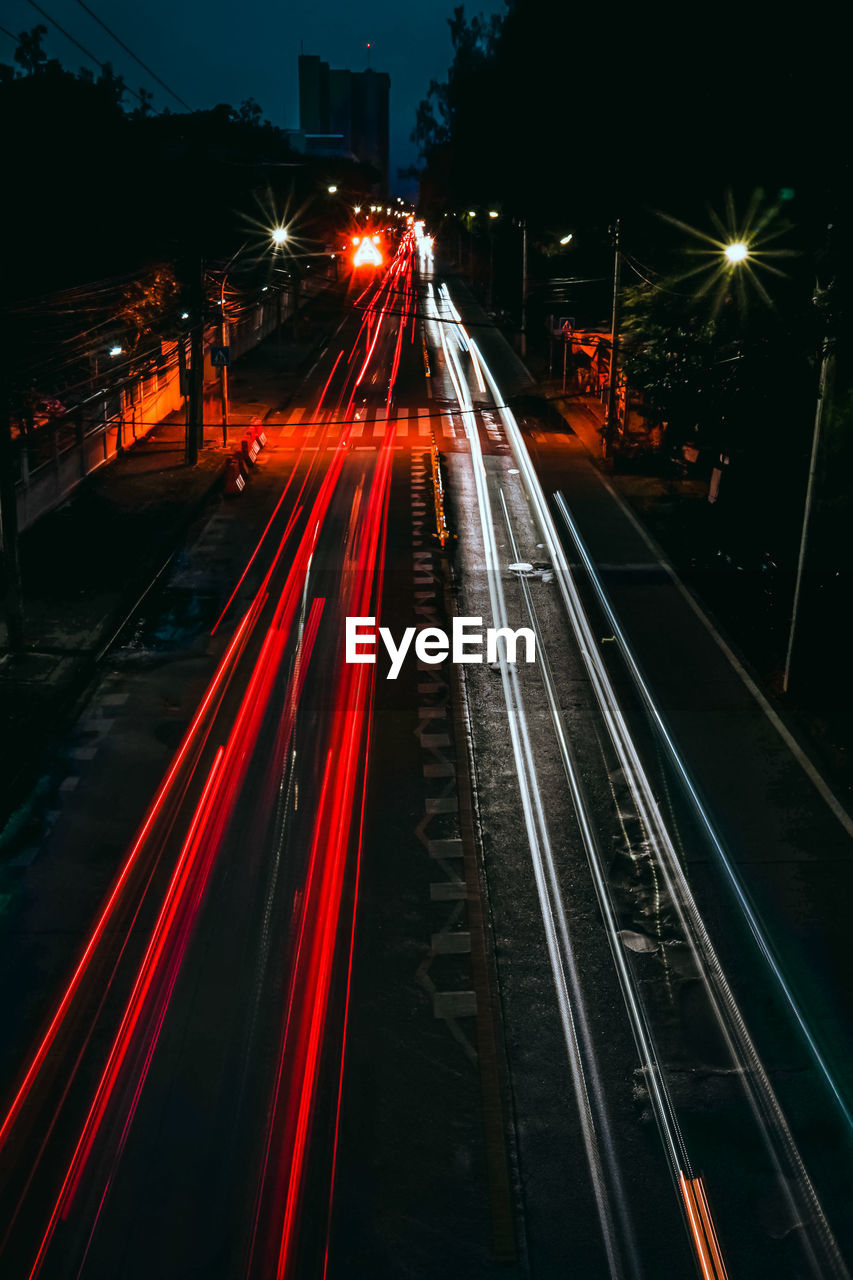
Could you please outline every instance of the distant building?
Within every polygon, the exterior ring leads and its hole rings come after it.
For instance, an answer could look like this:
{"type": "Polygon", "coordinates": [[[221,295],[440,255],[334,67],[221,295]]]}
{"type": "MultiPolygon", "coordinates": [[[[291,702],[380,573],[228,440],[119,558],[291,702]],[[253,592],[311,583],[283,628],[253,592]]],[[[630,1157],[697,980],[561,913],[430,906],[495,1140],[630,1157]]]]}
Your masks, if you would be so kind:
{"type": "Polygon", "coordinates": [[[304,138],[304,147],[307,154],[348,156],[372,165],[381,174],[377,194],[387,198],[389,157],[389,112],[390,78],[388,74],[368,69],[362,72],[332,69],[316,55],[299,55],[299,90],[300,132],[304,138]]]}

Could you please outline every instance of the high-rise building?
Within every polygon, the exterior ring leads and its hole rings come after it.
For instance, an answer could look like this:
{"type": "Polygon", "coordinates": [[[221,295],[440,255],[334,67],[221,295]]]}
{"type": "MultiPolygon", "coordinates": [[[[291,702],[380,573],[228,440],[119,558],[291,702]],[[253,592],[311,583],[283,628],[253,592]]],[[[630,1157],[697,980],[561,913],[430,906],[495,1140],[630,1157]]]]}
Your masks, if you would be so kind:
{"type": "Polygon", "coordinates": [[[306,151],[311,154],[346,155],[371,165],[379,171],[378,194],[387,197],[389,158],[389,112],[390,78],[387,74],[369,69],[362,72],[332,69],[316,55],[299,55],[299,74],[300,131],[304,136],[306,151]]]}

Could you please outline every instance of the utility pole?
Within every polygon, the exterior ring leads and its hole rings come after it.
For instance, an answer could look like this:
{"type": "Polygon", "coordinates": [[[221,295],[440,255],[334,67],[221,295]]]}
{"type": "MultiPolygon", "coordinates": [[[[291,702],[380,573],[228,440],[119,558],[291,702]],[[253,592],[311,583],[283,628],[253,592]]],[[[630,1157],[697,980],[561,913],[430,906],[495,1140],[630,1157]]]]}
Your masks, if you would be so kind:
{"type": "Polygon", "coordinates": [[[185,461],[189,462],[188,446],[189,442],[189,429],[191,420],[189,409],[189,384],[186,345],[186,334],[182,331],[177,338],[177,349],[179,376],[179,390],[182,397],[185,420],[185,461]]]}
{"type": "Polygon", "coordinates": [[[603,449],[603,457],[611,456],[617,431],[616,396],[617,365],[619,330],[619,309],[621,274],[620,221],[618,218],[613,229],[614,241],[614,263],[611,332],[611,346],[610,369],[603,449]]]}
{"type": "Polygon", "coordinates": [[[522,235],[522,277],[521,300],[521,322],[520,353],[522,357],[526,357],[527,351],[526,337],[527,333],[527,312],[528,278],[527,226],[526,217],[521,221],[522,235]]]}
{"type": "Polygon", "coordinates": [[[295,262],[292,273],[292,284],[291,288],[293,313],[292,316],[292,334],[295,342],[298,337],[298,323],[301,293],[301,285],[302,277],[301,268],[298,262],[295,262]]]}
{"type": "Polygon", "coordinates": [[[819,380],[811,453],[792,610],[782,683],[782,693],[788,693],[792,656],[795,640],[810,521],[820,448],[820,438],[827,404],[830,398],[834,379],[835,349],[834,339],[828,336],[824,340],[819,380]]]}
{"type": "Polygon", "coordinates": [[[198,461],[199,444],[203,436],[203,405],[204,383],[203,361],[204,357],[205,296],[204,277],[204,262],[200,260],[198,266],[198,278],[195,292],[194,321],[190,330],[190,359],[188,407],[186,431],[186,463],[194,467],[198,461]]]}
{"type": "Polygon", "coordinates": [[[18,540],[16,470],[11,435],[11,425],[8,402],[0,403],[0,534],[2,538],[2,550],[6,581],[6,612],[8,648],[11,653],[20,654],[25,650],[22,593],[18,540]]]}
{"type": "Polygon", "coordinates": [[[187,461],[192,467],[198,463],[199,443],[203,437],[204,393],[204,320],[200,317],[191,329],[190,344],[190,375],[189,418],[187,438],[187,461]]]}
{"type": "Polygon", "coordinates": [[[228,393],[228,368],[225,362],[225,351],[228,346],[228,327],[225,315],[225,290],[226,276],[223,274],[220,297],[220,343],[223,350],[223,362],[220,366],[220,394],[221,406],[222,440],[223,448],[227,448],[228,440],[228,418],[229,414],[228,393]]]}

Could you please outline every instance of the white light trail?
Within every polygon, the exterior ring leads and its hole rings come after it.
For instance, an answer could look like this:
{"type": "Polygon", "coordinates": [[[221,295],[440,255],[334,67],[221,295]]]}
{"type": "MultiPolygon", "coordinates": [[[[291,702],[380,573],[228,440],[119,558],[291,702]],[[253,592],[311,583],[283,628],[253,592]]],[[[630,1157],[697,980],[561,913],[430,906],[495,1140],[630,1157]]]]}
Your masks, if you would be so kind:
{"type": "Polygon", "coordinates": [[[546,501],[514,415],[505,404],[495,380],[476,343],[471,341],[501,418],[528,497],[553,564],[561,596],[602,715],[671,900],[705,986],[733,1061],[740,1066],[746,1094],[795,1221],[801,1223],[801,1240],[814,1276],[848,1280],[849,1274],[761,1060],[752,1041],[694,899],[597,646],[546,501]],[[800,1203],[795,1199],[793,1188],[799,1193],[800,1203]]]}
{"type": "Polygon", "coordinates": [[[689,774],[685,763],[671,735],[612,607],[576,524],[561,493],[556,493],[556,502],[603,610],[618,641],[630,671],[691,801],[698,818],[715,851],[756,943],[796,1021],[819,1070],[837,1103],[847,1125],[853,1129],[853,1117],[801,1011],[758,920],[744,888],[689,774]]]}
{"type": "MultiPolygon", "coordinates": [[[[630,1229],[630,1220],[603,1103],[603,1090],[595,1062],[574,953],[569,934],[546,821],[517,670],[507,662],[505,642],[498,647],[503,692],[529,848],[554,983],[593,1190],[611,1278],[637,1274],[636,1253],[630,1229]],[[620,1232],[611,1200],[615,1197],[619,1205],[620,1232]],[[606,1151],[609,1185],[602,1159],[602,1146],[606,1151]],[[627,1237],[627,1248],[623,1246],[620,1234],[627,1237]]],[[[437,323],[447,369],[460,408],[470,446],[485,557],[491,611],[494,627],[508,627],[508,621],[486,474],[475,414],[456,350],[446,340],[446,324],[439,315],[431,286],[427,289],[427,312],[437,323]]],[[[445,287],[443,301],[453,309],[445,287]]]]}

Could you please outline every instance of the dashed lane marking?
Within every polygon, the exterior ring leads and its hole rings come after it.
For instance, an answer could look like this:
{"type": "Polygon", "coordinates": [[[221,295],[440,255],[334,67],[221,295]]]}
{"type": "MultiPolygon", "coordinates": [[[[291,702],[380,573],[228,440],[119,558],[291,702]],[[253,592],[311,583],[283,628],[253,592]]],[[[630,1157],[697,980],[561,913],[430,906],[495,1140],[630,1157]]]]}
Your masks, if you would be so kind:
{"type": "Polygon", "coordinates": [[[285,438],[293,435],[300,420],[304,415],[306,411],[306,407],[300,407],[293,410],[288,419],[287,423],[282,429],[280,433],[280,438],[285,438]]]}

